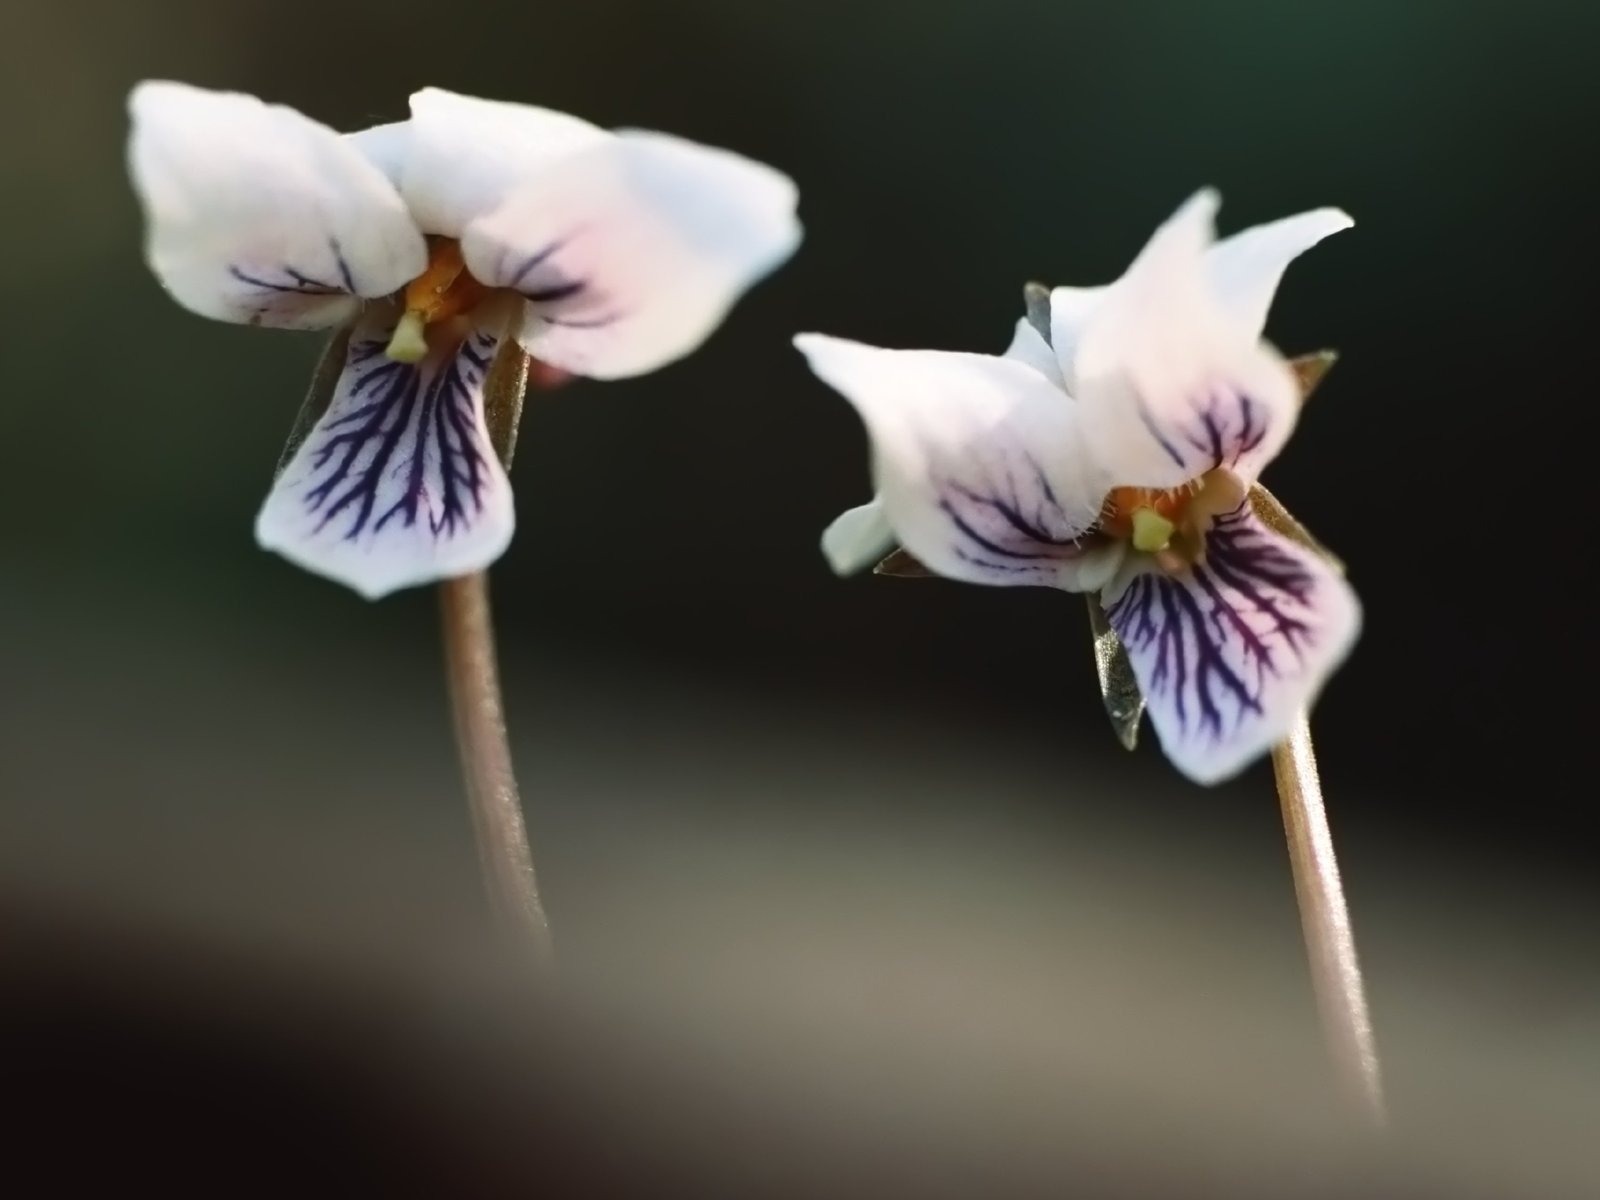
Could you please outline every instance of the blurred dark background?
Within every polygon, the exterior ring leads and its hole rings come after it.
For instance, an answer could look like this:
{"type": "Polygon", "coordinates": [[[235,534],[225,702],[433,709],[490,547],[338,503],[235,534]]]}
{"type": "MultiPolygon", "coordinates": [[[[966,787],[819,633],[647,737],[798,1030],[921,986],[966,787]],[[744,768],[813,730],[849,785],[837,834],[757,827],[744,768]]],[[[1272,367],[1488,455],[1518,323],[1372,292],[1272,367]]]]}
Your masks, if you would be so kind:
{"type": "Polygon", "coordinates": [[[1591,825],[1590,445],[1569,416],[1589,405],[1588,312],[1600,8],[1570,0],[1082,2],[1078,0],[590,0],[566,5],[64,0],[12,9],[0,47],[5,229],[0,467],[7,507],[0,611],[0,988],[12,1094],[44,1132],[117,1148],[48,1164],[178,1173],[215,1158],[240,1190],[274,1172],[373,1194],[700,1189],[697,1194],[1062,1195],[1337,1194],[1355,1169],[1449,1195],[1594,1195],[1589,1137],[1600,1114],[1599,899],[1591,825]],[[253,92],[347,129],[404,116],[407,93],[428,84],[676,132],[773,162],[800,181],[807,243],[693,359],[636,382],[573,385],[529,405],[515,470],[520,532],[494,575],[510,716],[536,852],[564,961],[560,994],[528,985],[486,936],[441,689],[433,596],[415,591],[372,605],[255,549],[250,526],[319,348],[316,337],[210,325],[170,304],[140,263],[140,226],[122,165],[127,89],[148,76],[253,92]],[[1405,1153],[1376,1165],[1327,1132],[1328,1090],[1268,769],[1212,791],[1185,783],[1149,744],[1125,756],[1100,713],[1081,601],[1060,594],[829,575],[815,546],[828,519],[868,496],[864,437],[845,403],[808,375],[787,339],[810,328],[895,346],[1000,350],[1028,279],[1090,284],[1114,278],[1158,221],[1203,183],[1223,190],[1222,231],[1330,203],[1358,221],[1290,269],[1268,333],[1289,354],[1334,346],[1344,354],[1265,482],[1346,559],[1368,609],[1364,639],[1317,709],[1318,744],[1405,1153]]]}

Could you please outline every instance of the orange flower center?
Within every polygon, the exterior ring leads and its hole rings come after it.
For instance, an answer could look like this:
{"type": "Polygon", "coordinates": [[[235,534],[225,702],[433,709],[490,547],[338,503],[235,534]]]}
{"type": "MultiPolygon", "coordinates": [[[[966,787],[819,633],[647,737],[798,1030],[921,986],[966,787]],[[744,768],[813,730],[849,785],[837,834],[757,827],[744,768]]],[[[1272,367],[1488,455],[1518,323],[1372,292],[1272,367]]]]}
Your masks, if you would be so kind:
{"type": "Polygon", "coordinates": [[[1217,469],[1170,490],[1123,486],[1111,490],[1104,501],[1099,529],[1106,535],[1130,541],[1135,550],[1153,555],[1161,568],[1175,572],[1204,559],[1206,535],[1214,518],[1236,509],[1246,499],[1247,486],[1227,469],[1217,469]]]}
{"type": "Polygon", "coordinates": [[[458,240],[430,235],[428,239],[429,259],[424,272],[409,283],[403,293],[406,311],[419,313],[427,324],[436,323],[470,311],[488,295],[490,291],[467,271],[458,240]]]}
{"type": "Polygon", "coordinates": [[[1102,529],[1113,536],[1127,538],[1133,535],[1134,514],[1142,510],[1148,511],[1175,525],[1179,524],[1192,498],[1199,490],[1200,480],[1193,480],[1174,489],[1154,489],[1135,487],[1117,487],[1108,492],[1103,508],[1102,529]]]}
{"type": "Polygon", "coordinates": [[[406,362],[419,362],[428,352],[427,332],[430,326],[438,326],[470,313],[491,294],[491,290],[473,277],[465,266],[458,240],[430,235],[427,240],[429,256],[425,270],[407,285],[403,293],[403,311],[386,352],[392,358],[406,362]]]}

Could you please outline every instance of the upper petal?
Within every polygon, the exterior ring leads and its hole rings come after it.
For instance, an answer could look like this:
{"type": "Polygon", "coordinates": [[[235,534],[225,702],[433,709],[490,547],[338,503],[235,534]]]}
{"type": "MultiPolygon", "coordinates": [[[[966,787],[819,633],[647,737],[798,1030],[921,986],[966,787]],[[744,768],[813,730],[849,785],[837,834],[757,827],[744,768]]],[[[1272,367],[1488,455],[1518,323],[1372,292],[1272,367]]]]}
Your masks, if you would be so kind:
{"type": "Polygon", "coordinates": [[[697,348],[745,290],[790,255],[800,239],[794,182],[777,170],[732,153],[657,133],[627,132],[535,171],[496,211],[467,227],[461,244],[469,271],[488,285],[515,289],[530,302],[521,340],[531,355],[570,371],[599,379],[649,372],[697,348]]]}
{"type": "Polygon", "coordinates": [[[1104,489],[1083,473],[1075,405],[1061,390],[1033,368],[1014,360],[977,354],[887,350],[810,333],[795,339],[814,371],[855,405],[871,437],[878,496],[897,540],[933,572],[952,578],[985,584],[1057,586],[1079,591],[1100,587],[1115,569],[1121,546],[1079,539],[1097,519],[1104,489]]]}
{"type": "Polygon", "coordinates": [[[165,287],[186,308],[212,318],[292,328],[315,328],[337,323],[354,313],[358,297],[386,296],[420,272],[426,261],[425,243],[393,186],[361,152],[335,132],[284,106],[270,106],[249,95],[209,91],[170,82],[145,82],[131,92],[130,171],[147,218],[147,260],[165,287]]]}
{"type": "Polygon", "coordinates": [[[1104,596],[1106,614],[1127,651],[1163,749],[1175,766],[1201,784],[1230,778],[1284,737],[1297,713],[1311,704],[1324,682],[1347,654],[1359,632],[1360,606],[1348,584],[1317,555],[1270,531],[1244,506],[1211,527],[1205,561],[1174,577],[1155,570],[1146,557],[1134,558],[1104,596]]]}
{"type": "MultiPolygon", "coordinates": [[[[1205,272],[1218,302],[1258,337],[1263,331],[1270,305],[1286,268],[1293,259],[1329,235],[1350,227],[1354,221],[1340,209],[1322,208],[1247,229],[1215,243],[1205,252],[1205,272]]],[[[1051,291],[1052,346],[1059,360],[1069,390],[1075,390],[1077,349],[1092,316],[1115,284],[1096,287],[1058,287],[1051,291]]]]}
{"type": "Polygon", "coordinates": [[[1353,220],[1337,208],[1322,208],[1250,228],[1217,243],[1206,256],[1206,272],[1219,301],[1257,337],[1265,327],[1268,311],[1286,268],[1296,257],[1330,235],[1353,226],[1353,220]]]}
{"type": "Polygon", "coordinates": [[[483,406],[484,381],[496,351],[497,338],[480,332],[415,364],[396,362],[383,354],[393,325],[370,317],[356,329],[330,406],[281,472],[256,521],[257,542],[303,567],[349,586],[371,600],[397,589],[482,570],[505,550],[515,526],[510,485],[487,434],[483,406]]]}
{"type": "Polygon", "coordinates": [[[1051,291],[1051,346],[1066,388],[1075,393],[1077,386],[1077,355],[1084,331],[1090,319],[1114,284],[1095,287],[1056,287],[1051,291]]]}
{"type": "Polygon", "coordinates": [[[1011,343],[1002,356],[1032,366],[1053,383],[1066,390],[1065,382],[1058,359],[1049,342],[1036,330],[1025,316],[1017,321],[1011,343]]]}
{"type": "Polygon", "coordinates": [[[1076,373],[1085,437],[1095,464],[1117,485],[1170,488],[1224,465],[1248,483],[1275,456],[1292,429],[1299,407],[1298,389],[1288,366],[1258,339],[1256,331],[1221,304],[1207,276],[1205,259],[1218,197],[1205,190],[1186,203],[1151,239],[1124,277],[1102,299],[1085,328],[1077,354],[1076,373]]]}
{"type": "Polygon", "coordinates": [[[370,127],[344,135],[346,141],[353,146],[380,170],[397,190],[402,186],[405,168],[410,156],[413,139],[412,122],[400,121],[370,127]]]}
{"type": "Polygon", "coordinates": [[[459,238],[470,222],[495,210],[513,190],[530,179],[551,161],[610,139],[613,135],[575,116],[529,105],[475,98],[429,87],[410,97],[412,117],[401,188],[417,222],[424,232],[459,238]]]}

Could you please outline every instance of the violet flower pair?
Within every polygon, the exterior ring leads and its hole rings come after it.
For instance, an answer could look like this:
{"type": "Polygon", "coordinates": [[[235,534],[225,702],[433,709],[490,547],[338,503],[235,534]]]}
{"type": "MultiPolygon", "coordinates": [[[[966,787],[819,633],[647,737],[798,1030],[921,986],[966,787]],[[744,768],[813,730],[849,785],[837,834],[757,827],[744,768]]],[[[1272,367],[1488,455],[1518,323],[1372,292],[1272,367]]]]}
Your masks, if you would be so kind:
{"type": "MultiPolygon", "coordinates": [[[[660,133],[601,130],[573,116],[427,89],[412,96],[410,120],[346,135],[256,98],[152,81],[132,93],[131,171],[147,217],[149,264],[175,300],[204,317],[283,328],[344,330],[343,365],[330,402],[279,474],[256,520],[259,543],[368,597],[482,570],[508,548],[515,522],[510,485],[485,423],[485,383],[497,354],[511,342],[538,361],[571,374],[607,379],[649,372],[696,349],[746,289],[786,259],[800,242],[794,183],[767,165],[660,133]]],[[[1158,230],[1121,279],[1105,288],[1058,288],[1050,295],[1049,340],[1024,318],[1004,355],[886,350],[810,333],[795,339],[818,375],[856,405],[872,442],[876,499],[839,517],[823,538],[828,561],[841,573],[869,566],[898,546],[935,574],[981,584],[1049,586],[1100,595],[1169,759],[1202,783],[1229,777],[1277,742],[1351,647],[1360,623],[1356,597],[1333,564],[1260,520],[1249,501],[1252,485],[1292,432],[1302,397],[1293,371],[1260,337],[1272,296],[1290,260],[1350,220],[1333,209],[1307,213],[1212,243],[1216,195],[1203,191],[1158,230]]]]}

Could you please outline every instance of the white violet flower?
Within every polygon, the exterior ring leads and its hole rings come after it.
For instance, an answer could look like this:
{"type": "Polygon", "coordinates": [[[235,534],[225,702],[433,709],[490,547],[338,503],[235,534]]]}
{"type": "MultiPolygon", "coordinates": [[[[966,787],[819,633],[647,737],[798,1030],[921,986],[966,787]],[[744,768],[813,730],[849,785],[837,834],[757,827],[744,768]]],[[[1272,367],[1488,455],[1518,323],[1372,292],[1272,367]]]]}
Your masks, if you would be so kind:
{"type": "Polygon", "coordinates": [[[606,379],[645,373],[687,354],[709,335],[744,290],[792,254],[800,238],[794,183],[778,171],[743,157],[659,133],[605,130],[563,113],[426,89],[411,97],[411,119],[343,136],[287,107],[170,82],[145,82],[131,93],[130,171],[147,218],[147,257],[160,282],[185,308],[214,319],[289,329],[351,328],[345,362],[330,405],[277,479],[256,523],[259,544],[370,597],[484,568],[506,549],[515,523],[509,482],[486,436],[484,378],[502,340],[513,337],[535,360],[574,374],[606,379]]]}
{"type": "Polygon", "coordinates": [[[1227,779],[1277,743],[1349,651],[1359,631],[1359,602],[1336,568],[1262,523],[1246,501],[1250,487],[1283,446],[1297,419],[1302,394],[1287,363],[1260,339],[1268,308],[1289,261],[1352,221],[1340,210],[1322,209],[1254,228],[1213,245],[1217,194],[1206,189],[1157,230],[1121,280],[1100,288],[1057,288],[1051,293],[1049,342],[1024,319],[1005,355],[883,349],[811,333],[795,339],[815,372],[856,406],[871,440],[877,499],[838,518],[823,537],[824,552],[840,574],[868,566],[899,544],[934,574],[978,584],[1051,586],[1074,592],[1099,592],[1108,620],[1126,649],[1162,747],[1177,768],[1203,784],[1227,779]]]}

